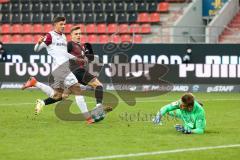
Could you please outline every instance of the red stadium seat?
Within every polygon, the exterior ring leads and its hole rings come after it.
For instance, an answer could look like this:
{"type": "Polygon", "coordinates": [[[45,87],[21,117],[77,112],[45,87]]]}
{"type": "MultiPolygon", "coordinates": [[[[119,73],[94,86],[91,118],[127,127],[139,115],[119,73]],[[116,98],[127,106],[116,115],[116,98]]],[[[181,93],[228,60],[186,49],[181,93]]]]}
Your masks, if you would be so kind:
{"type": "Polygon", "coordinates": [[[150,22],[155,23],[161,22],[160,21],[160,14],[158,13],[151,13],[150,16],[150,22]]]}
{"type": "Polygon", "coordinates": [[[94,24],[87,24],[86,27],[86,33],[96,33],[96,25],[94,24]]]}
{"type": "Polygon", "coordinates": [[[141,33],[141,26],[138,24],[131,24],[130,27],[130,33],[141,33]]]}
{"type": "Polygon", "coordinates": [[[1,33],[10,33],[11,31],[10,25],[8,24],[4,24],[2,25],[1,26],[1,33]]]}
{"type": "Polygon", "coordinates": [[[10,1],[11,0],[0,0],[0,3],[6,3],[10,1]]]}
{"type": "Polygon", "coordinates": [[[147,34],[151,33],[151,25],[149,24],[143,24],[142,27],[141,33],[147,34]]]}
{"type": "Polygon", "coordinates": [[[132,42],[132,37],[130,35],[126,34],[127,35],[121,35],[121,42],[132,42]]]}
{"type": "Polygon", "coordinates": [[[81,43],[85,43],[88,42],[88,36],[85,35],[81,35],[81,40],[80,38],[81,43]]]}
{"type": "Polygon", "coordinates": [[[107,29],[107,28],[106,24],[97,24],[97,33],[106,33],[107,29]]]}
{"type": "Polygon", "coordinates": [[[117,33],[118,31],[118,25],[116,24],[109,24],[107,27],[107,31],[109,34],[113,33],[117,33]]]}
{"type": "Polygon", "coordinates": [[[22,27],[22,32],[25,33],[32,33],[32,25],[30,24],[23,24],[22,27]]]}
{"type": "Polygon", "coordinates": [[[121,39],[119,35],[114,34],[113,36],[112,34],[111,38],[110,36],[111,42],[116,43],[120,43],[121,41],[121,39]]]}
{"type": "Polygon", "coordinates": [[[140,35],[134,35],[133,38],[133,43],[142,43],[142,36],[140,35]]]}
{"type": "Polygon", "coordinates": [[[40,24],[34,24],[33,27],[33,32],[36,33],[43,33],[43,26],[40,24]]]}
{"type": "Polygon", "coordinates": [[[3,43],[10,43],[11,41],[11,36],[9,35],[2,35],[1,40],[3,43]]]}
{"type": "Polygon", "coordinates": [[[52,24],[44,24],[43,27],[44,34],[45,33],[49,32],[53,30],[53,28],[52,24]]]}
{"type": "Polygon", "coordinates": [[[129,28],[128,24],[120,24],[119,27],[119,33],[124,34],[125,33],[129,33],[129,28]]]}
{"type": "Polygon", "coordinates": [[[89,35],[88,38],[88,42],[91,43],[97,43],[98,41],[98,36],[96,35],[89,35]]]}
{"type": "Polygon", "coordinates": [[[66,35],[67,41],[71,41],[71,36],[72,35],[68,34],[66,35]]]}
{"type": "Polygon", "coordinates": [[[108,43],[109,41],[109,36],[107,35],[100,35],[99,38],[99,43],[108,43]]]}
{"type": "Polygon", "coordinates": [[[44,36],[40,34],[36,34],[38,35],[34,35],[33,38],[34,43],[37,43],[40,37],[40,36],[44,36]]]}
{"type": "Polygon", "coordinates": [[[11,27],[12,34],[13,33],[18,33],[18,34],[22,32],[22,26],[19,24],[13,24],[11,27]]]}
{"type": "Polygon", "coordinates": [[[167,2],[162,2],[158,4],[158,6],[157,11],[160,12],[168,12],[169,10],[169,3],[167,2]]]}
{"type": "Polygon", "coordinates": [[[65,27],[65,33],[70,33],[73,26],[72,24],[66,24],[65,27]]]}
{"type": "Polygon", "coordinates": [[[23,42],[23,38],[20,34],[16,34],[12,36],[12,43],[22,43],[23,42]]]}
{"type": "Polygon", "coordinates": [[[23,38],[23,42],[26,43],[33,43],[33,35],[27,34],[28,35],[24,35],[23,38]]]}
{"type": "Polygon", "coordinates": [[[150,21],[149,16],[149,14],[147,13],[139,13],[138,16],[137,22],[142,23],[146,23],[150,21]]]}

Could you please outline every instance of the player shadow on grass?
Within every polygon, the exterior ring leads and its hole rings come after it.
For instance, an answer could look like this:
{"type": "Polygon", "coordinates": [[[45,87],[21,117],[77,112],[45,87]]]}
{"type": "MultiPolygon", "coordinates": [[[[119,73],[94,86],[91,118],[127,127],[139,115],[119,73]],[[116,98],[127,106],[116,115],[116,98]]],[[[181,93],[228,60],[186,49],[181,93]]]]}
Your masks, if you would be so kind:
{"type": "MultiPolygon", "coordinates": [[[[63,100],[57,104],[55,108],[55,113],[58,118],[65,121],[85,121],[86,118],[85,117],[86,114],[89,114],[93,116],[97,110],[96,108],[92,110],[87,113],[80,113],[76,114],[71,112],[70,109],[73,102],[72,100],[63,100]]],[[[108,92],[104,92],[104,103],[103,101],[104,109],[105,113],[107,113],[115,109],[117,106],[119,102],[118,98],[114,95],[108,92]],[[109,108],[107,107],[112,106],[109,108]]],[[[90,91],[84,91],[84,92],[82,95],[85,97],[90,97],[94,98],[94,92],[90,91]]]]}

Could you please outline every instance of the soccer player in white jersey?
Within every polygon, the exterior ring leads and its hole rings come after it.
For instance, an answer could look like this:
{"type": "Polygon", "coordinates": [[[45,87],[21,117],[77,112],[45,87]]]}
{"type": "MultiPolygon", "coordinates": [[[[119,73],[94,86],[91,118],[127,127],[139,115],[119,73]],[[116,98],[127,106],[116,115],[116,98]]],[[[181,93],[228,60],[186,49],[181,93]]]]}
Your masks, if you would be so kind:
{"type": "MultiPolygon", "coordinates": [[[[69,93],[65,93],[64,91],[67,91],[76,95],[80,95],[82,93],[78,81],[72,72],[70,71],[69,66],[69,60],[72,59],[77,60],[77,57],[76,57],[72,55],[67,52],[67,41],[65,35],[63,34],[65,26],[66,21],[65,17],[55,17],[53,21],[54,29],[55,30],[51,31],[44,36],[41,36],[38,41],[34,48],[34,51],[38,52],[45,47],[48,53],[53,59],[53,69],[52,74],[54,78],[54,82],[52,86],[54,90],[51,90],[49,86],[47,86],[42,83],[36,83],[35,86],[46,92],[51,98],[58,99],[64,98],[64,95],[68,96],[69,93]]],[[[48,101],[48,99],[44,100],[37,100],[35,109],[35,113],[38,114],[40,113],[43,107],[48,101]]],[[[35,80],[31,79],[24,84],[23,88],[28,88],[32,86],[34,86],[34,81],[35,80]]]]}

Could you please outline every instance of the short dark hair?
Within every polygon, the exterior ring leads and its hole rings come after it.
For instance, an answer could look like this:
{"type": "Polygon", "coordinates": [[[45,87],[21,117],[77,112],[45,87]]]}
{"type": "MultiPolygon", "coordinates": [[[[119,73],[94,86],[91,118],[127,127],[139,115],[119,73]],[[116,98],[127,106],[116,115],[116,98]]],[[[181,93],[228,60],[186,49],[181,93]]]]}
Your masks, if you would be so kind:
{"type": "Polygon", "coordinates": [[[60,17],[54,17],[53,20],[53,24],[63,21],[66,21],[66,18],[64,17],[58,16],[60,17]]]}
{"type": "Polygon", "coordinates": [[[71,28],[71,32],[69,33],[71,33],[76,30],[81,29],[80,26],[74,26],[71,28]]]}

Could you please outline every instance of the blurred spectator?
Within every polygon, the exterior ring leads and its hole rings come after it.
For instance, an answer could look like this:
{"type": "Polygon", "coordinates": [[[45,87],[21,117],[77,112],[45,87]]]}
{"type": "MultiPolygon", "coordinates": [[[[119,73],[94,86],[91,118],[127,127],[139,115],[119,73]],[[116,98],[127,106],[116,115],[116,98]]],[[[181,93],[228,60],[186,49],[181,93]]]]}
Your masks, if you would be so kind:
{"type": "Polygon", "coordinates": [[[7,60],[7,56],[5,51],[3,47],[3,44],[0,40],[0,58],[2,61],[6,61],[7,60]]]}

